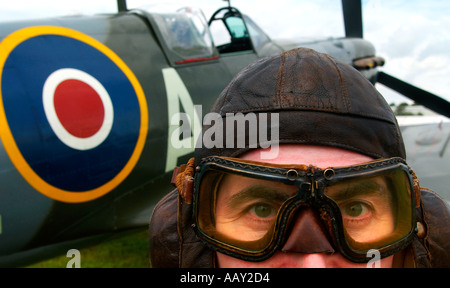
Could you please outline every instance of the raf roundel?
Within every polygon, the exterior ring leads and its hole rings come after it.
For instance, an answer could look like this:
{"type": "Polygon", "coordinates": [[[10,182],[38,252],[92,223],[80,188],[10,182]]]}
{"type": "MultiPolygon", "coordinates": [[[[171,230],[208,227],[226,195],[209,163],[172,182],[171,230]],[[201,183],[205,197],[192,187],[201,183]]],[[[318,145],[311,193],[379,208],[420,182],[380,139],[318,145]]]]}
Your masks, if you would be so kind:
{"type": "Polygon", "coordinates": [[[43,194],[55,200],[66,202],[83,202],[93,200],[106,194],[119,185],[133,170],[142,152],[147,135],[148,121],[147,103],[142,89],[137,79],[129,67],[109,48],[93,38],[80,32],[67,28],[48,26],[38,26],[21,29],[7,36],[0,44],[0,124],[2,128],[1,139],[10,159],[17,169],[30,185],[43,194]]]}
{"type": "Polygon", "coordinates": [[[68,146],[80,150],[85,150],[94,148],[101,144],[108,136],[111,130],[114,116],[112,103],[107,91],[99,81],[90,75],[80,70],[65,68],[56,71],[51,74],[44,83],[43,94],[43,104],[45,113],[49,123],[57,137],[68,146]]]}

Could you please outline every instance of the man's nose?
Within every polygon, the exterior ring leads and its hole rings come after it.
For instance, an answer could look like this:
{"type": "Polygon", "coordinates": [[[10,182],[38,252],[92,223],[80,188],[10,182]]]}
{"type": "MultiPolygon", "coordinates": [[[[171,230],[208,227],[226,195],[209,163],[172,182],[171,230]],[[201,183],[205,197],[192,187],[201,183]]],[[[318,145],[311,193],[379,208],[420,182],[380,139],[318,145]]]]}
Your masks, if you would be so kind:
{"type": "Polygon", "coordinates": [[[321,253],[323,252],[334,253],[335,251],[329,240],[328,234],[323,227],[322,222],[316,213],[311,209],[303,209],[296,213],[294,221],[291,232],[285,244],[281,250],[284,252],[311,253],[321,253]]]}

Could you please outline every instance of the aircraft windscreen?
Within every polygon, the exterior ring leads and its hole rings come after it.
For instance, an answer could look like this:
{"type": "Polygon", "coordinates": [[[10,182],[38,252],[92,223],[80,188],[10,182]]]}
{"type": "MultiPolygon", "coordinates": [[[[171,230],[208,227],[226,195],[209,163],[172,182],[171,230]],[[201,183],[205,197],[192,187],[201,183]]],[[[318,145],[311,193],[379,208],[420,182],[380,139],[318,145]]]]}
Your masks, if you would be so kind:
{"type": "Polygon", "coordinates": [[[254,46],[256,48],[260,46],[265,43],[270,41],[269,37],[265,34],[261,28],[255,23],[254,23],[252,19],[246,16],[244,16],[251,39],[254,46]]]}
{"type": "Polygon", "coordinates": [[[213,55],[213,46],[206,20],[201,10],[193,8],[183,8],[174,13],[169,13],[153,14],[153,17],[157,25],[163,36],[163,39],[171,50],[179,55],[183,58],[202,57],[207,57],[213,55]]]}

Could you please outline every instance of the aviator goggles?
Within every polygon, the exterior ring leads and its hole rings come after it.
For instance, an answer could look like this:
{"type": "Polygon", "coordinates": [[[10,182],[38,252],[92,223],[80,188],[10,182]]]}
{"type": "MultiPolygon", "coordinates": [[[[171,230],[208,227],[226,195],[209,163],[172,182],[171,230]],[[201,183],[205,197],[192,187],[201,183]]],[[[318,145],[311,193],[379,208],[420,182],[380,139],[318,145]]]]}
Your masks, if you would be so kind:
{"type": "Polygon", "coordinates": [[[371,249],[378,249],[382,258],[389,256],[405,248],[413,238],[416,227],[415,212],[418,182],[413,172],[401,158],[393,158],[344,167],[321,169],[312,166],[298,165],[279,165],[225,157],[207,157],[196,167],[193,191],[194,228],[201,239],[214,250],[243,260],[256,262],[266,260],[283,247],[291,232],[296,216],[301,209],[312,209],[318,215],[334,249],[352,262],[361,263],[368,261],[367,252],[371,249]]]}

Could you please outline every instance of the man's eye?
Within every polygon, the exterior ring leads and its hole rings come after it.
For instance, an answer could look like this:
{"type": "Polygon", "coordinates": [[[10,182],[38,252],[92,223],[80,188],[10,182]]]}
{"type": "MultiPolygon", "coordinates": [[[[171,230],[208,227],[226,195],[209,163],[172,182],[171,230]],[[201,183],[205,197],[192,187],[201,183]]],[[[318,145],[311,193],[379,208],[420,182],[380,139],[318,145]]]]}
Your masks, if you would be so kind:
{"type": "Polygon", "coordinates": [[[266,218],[274,215],[276,211],[275,210],[271,205],[263,203],[258,203],[260,204],[256,204],[250,209],[250,213],[260,218],[266,218]]]}
{"type": "Polygon", "coordinates": [[[370,212],[369,207],[365,204],[361,202],[353,202],[343,207],[342,212],[346,215],[350,217],[360,217],[365,215],[370,212]]]}

